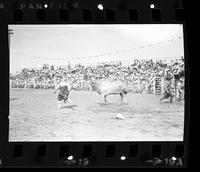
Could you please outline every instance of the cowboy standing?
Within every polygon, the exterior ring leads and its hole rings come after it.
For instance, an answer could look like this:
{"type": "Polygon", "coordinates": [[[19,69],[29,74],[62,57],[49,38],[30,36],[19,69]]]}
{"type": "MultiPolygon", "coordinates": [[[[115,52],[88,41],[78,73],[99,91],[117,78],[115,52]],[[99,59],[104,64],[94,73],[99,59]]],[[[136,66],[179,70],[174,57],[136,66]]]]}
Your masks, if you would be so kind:
{"type": "Polygon", "coordinates": [[[178,101],[181,101],[182,100],[184,95],[183,96],[184,92],[184,78],[183,77],[181,78],[180,79],[177,86],[178,92],[178,101]]]}
{"type": "Polygon", "coordinates": [[[173,76],[173,75],[170,70],[169,67],[166,71],[165,69],[164,78],[164,85],[163,89],[164,89],[163,97],[159,100],[163,101],[161,100],[166,99],[170,97],[170,103],[172,103],[173,97],[173,95],[171,91],[171,87],[173,76]]]}

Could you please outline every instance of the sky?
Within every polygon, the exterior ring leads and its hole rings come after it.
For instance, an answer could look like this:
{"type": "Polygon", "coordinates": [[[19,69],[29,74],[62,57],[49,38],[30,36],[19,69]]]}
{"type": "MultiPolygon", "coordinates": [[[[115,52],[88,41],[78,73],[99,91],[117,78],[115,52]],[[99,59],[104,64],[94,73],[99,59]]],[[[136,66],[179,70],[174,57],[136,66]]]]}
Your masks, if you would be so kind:
{"type": "Polygon", "coordinates": [[[128,24],[124,25],[120,24],[105,25],[101,24],[97,25],[85,25],[80,25],[9,25],[9,29],[12,29],[14,34],[10,35],[10,73],[15,73],[21,69],[27,67],[40,67],[44,64],[48,64],[56,66],[61,65],[66,65],[69,63],[93,64],[99,62],[121,61],[128,64],[135,58],[141,59],[156,58],[160,59],[165,58],[175,58],[180,56],[184,56],[183,31],[183,25],[177,24],[154,24],[150,25],[140,24],[128,24]]]}

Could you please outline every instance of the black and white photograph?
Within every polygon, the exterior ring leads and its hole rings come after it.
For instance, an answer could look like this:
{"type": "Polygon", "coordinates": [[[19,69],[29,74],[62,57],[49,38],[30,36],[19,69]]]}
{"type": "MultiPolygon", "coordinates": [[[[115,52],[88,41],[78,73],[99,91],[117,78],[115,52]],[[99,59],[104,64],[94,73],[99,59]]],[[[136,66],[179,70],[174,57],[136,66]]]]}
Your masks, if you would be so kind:
{"type": "Polygon", "coordinates": [[[131,141],[184,141],[185,93],[185,72],[184,43],[183,24],[84,24],[34,25],[16,24],[18,25],[8,25],[9,62],[9,142],[82,142],[131,141]]]}

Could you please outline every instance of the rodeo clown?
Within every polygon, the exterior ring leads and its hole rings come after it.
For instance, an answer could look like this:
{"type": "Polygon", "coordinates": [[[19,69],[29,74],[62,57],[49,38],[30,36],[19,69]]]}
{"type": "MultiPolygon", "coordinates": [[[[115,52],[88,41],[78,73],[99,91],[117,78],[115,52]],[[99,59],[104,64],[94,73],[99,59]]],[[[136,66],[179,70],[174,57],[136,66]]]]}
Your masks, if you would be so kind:
{"type": "Polygon", "coordinates": [[[70,87],[70,83],[65,79],[60,80],[62,81],[55,87],[54,95],[57,91],[58,90],[59,90],[58,99],[57,98],[58,106],[59,110],[61,108],[61,104],[62,100],[63,100],[65,104],[67,100],[68,103],[71,103],[71,100],[68,99],[70,87]]]}
{"type": "Polygon", "coordinates": [[[170,68],[167,68],[164,72],[164,78],[163,91],[164,89],[163,93],[163,97],[159,100],[161,101],[165,99],[170,98],[170,103],[172,103],[173,98],[173,94],[171,90],[172,78],[173,80],[174,75],[172,73],[170,68]]]}

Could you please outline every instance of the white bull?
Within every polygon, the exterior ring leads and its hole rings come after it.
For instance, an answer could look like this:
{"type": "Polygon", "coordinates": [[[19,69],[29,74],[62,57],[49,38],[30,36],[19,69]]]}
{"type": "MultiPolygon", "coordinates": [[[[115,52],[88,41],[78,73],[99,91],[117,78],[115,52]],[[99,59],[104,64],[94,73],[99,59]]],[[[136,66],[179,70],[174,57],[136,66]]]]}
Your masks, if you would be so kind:
{"type": "Polygon", "coordinates": [[[109,95],[120,95],[121,99],[121,103],[123,100],[125,94],[126,96],[127,92],[127,88],[125,84],[123,82],[119,81],[103,80],[99,80],[101,81],[92,81],[91,84],[92,89],[104,97],[104,101],[107,102],[106,96],[107,97],[109,95]]]}

